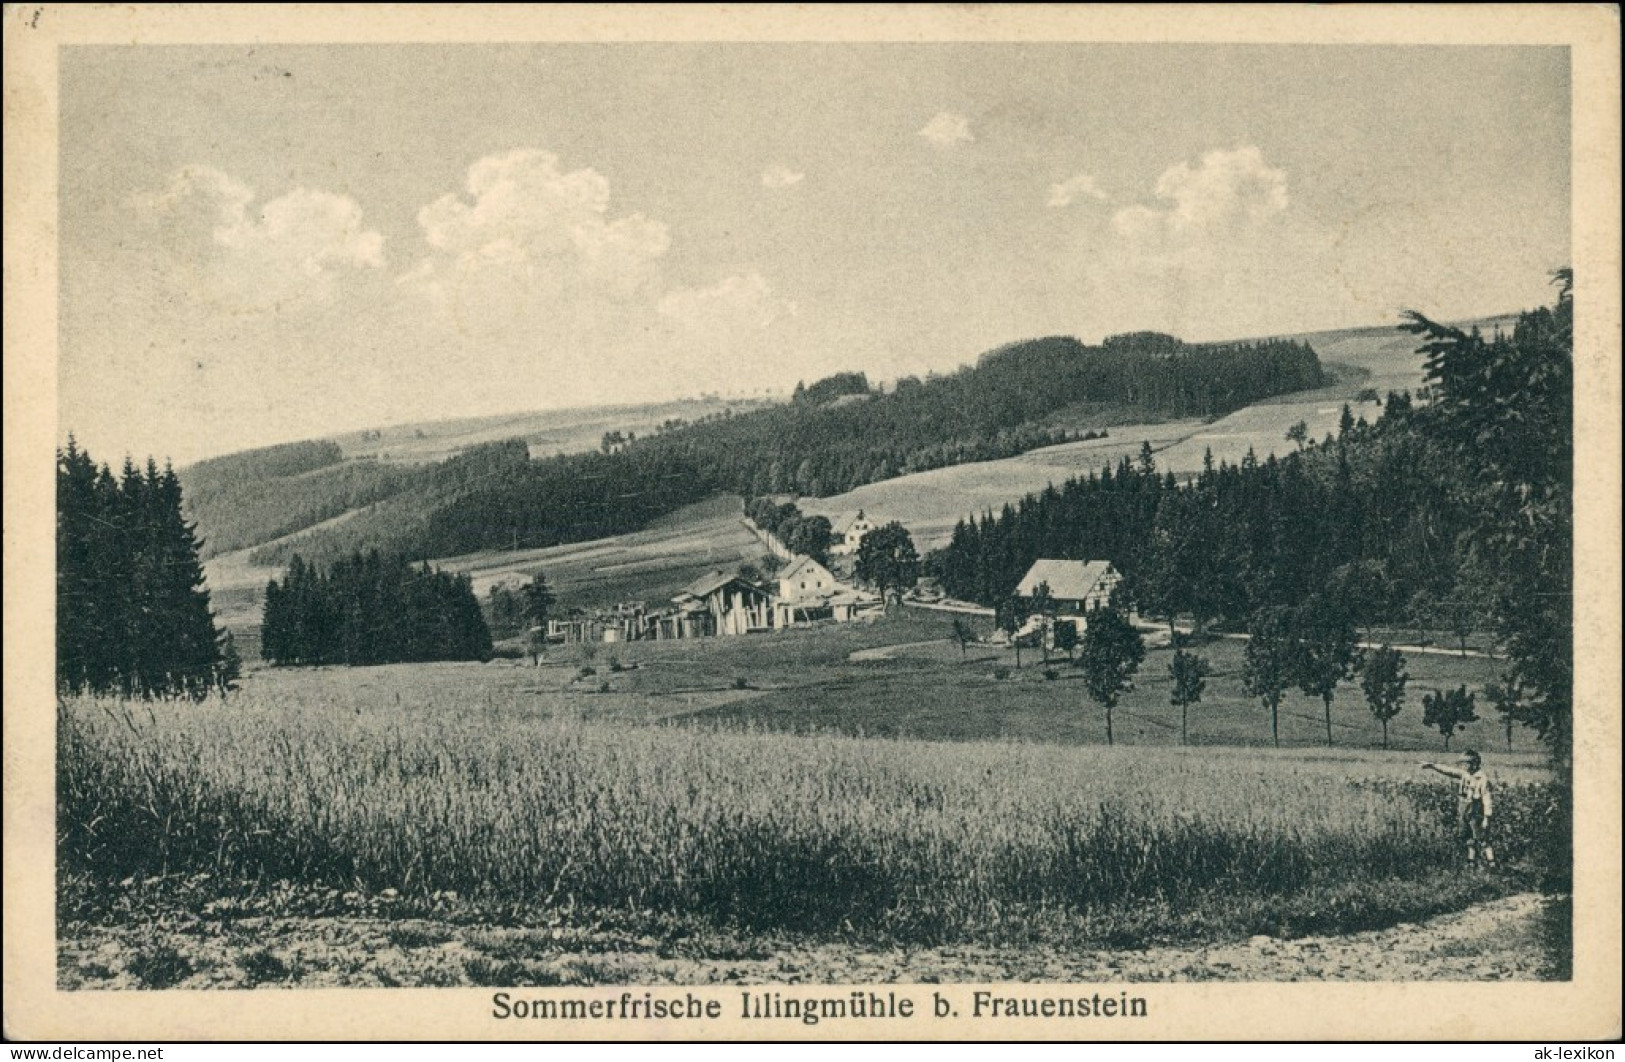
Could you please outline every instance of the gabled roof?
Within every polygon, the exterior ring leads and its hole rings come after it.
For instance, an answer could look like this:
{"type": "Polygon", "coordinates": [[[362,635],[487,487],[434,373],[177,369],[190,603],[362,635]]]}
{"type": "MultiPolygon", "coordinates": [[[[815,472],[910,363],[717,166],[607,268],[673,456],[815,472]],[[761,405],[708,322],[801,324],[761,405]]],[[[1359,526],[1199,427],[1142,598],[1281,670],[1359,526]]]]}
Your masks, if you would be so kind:
{"type": "Polygon", "coordinates": [[[730,584],[736,582],[744,586],[751,586],[746,581],[737,575],[715,570],[688,585],[679,595],[672,599],[676,601],[689,597],[703,598],[730,584]]]}
{"type": "Polygon", "coordinates": [[[777,575],[780,580],[788,580],[797,578],[808,572],[817,577],[820,573],[823,578],[834,579],[829,570],[810,557],[801,556],[777,575]]]}
{"type": "Polygon", "coordinates": [[[860,518],[869,523],[873,523],[865,514],[863,510],[852,510],[840,514],[832,520],[832,534],[837,537],[844,537],[860,518]]]}
{"type": "Polygon", "coordinates": [[[1083,600],[1096,590],[1100,583],[1113,569],[1109,561],[1078,561],[1051,559],[1036,560],[1018,586],[1016,592],[1020,596],[1031,597],[1040,584],[1047,583],[1051,596],[1059,600],[1083,600]]]}

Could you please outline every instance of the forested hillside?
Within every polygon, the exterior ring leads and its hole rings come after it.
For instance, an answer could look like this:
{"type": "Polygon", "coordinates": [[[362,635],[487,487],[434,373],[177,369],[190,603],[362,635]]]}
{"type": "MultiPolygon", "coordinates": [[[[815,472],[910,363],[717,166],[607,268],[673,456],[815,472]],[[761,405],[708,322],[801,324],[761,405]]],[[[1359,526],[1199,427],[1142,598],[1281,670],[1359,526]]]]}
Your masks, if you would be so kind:
{"type": "Polygon", "coordinates": [[[1079,408],[1110,418],[1218,415],[1268,396],[1321,385],[1325,377],[1313,349],[1293,341],[1190,346],[1170,336],[1138,332],[1091,348],[1067,336],[1041,339],[1001,347],[951,376],[903,380],[889,393],[874,392],[862,373],[842,373],[797,389],[792,403],[736,414],[728,408],[693,421],[673,419],[641,437],[606,432],[602,452],[530,459],[522,439],[479,445],[437,464],[404,467],[375,461],[345,461],[333,442],[296,443],[205,462],[186,471],[188,499],[210,555],[256,545],[255,564],[283,564],[296,552],[327,563],[369,547],[421,559],[481,550],[546,546],[637,530],[650,520],[713,493],[829,495],[881,479],[948,465],[1005,457],[1086,434],[1076,422],[1079,408]],[[274,541],[348,512],[352,518],[284,541],[274,541]]]}
{"type": "Polygon", "coordinates": [[[715,480],[704,469],[664,451],[577,454],[530,461],[523,440],[481,445],[439,464],[420,469],[410,487],[341,523],[262,547],[250,555],[254,564],[281,565],[295,554],[325,564],[371,548],[417,560],[494,549],[528,549],[599,538],[640,529],[651,520],[713,493],[715,480]]]}
{"type": "Polygon", "coordinates": [[[198,463],[180,473],[189,517],[197,524],[203,540],[202,555],[206,557],[258,545],[390,497],[416,482],[419,469],[370,461],[345,461],[337,443],[324,440],[295,443],[238,453],[198,463]]]}
{"type": "Polygon", "coordinates": [[[1288,341],[1194,346],[1153,332],[1110,338],[1101,347],[1089,347],[1070,337],[1049,337],[1015,344],[984,354],[977,365],[943,377],[901,380],[893,392],[854,402],[854,374],[841,375],[838,388],[819,383],[800,391],[794,404],[736,417],[723,417],[637,442],[636,446],[672,449],[712,466],[728,489],[744,494],[795,493],[818,496],[844,492],[870,482],[948,465],[1006,457],[1081,435],[1082,429],[1055,422],[1058,412],[1082,405],[1146,418],[1222,415],[1264,397],[1320,386],[1325,378],[1315,352],[1305,344],[1288,341]],[[828,391],[835,400],[819,403],[815,397],[828,391]]]}
{"type": "Polygon", "coordinates": [[[1127,461],[962,523],[931,564],[950,594],[993,605],[1008,597],[1033,561],[1041,557],[1111,560],[1124,574],[1129,601],[1152,615],[1182,614],[1241,626],[1269,606],[1299,607],[1310,601],[1359,625],[1414,618],[1437,630],[1491,629],[1512,662],[1502,689],[1526,719],[1563,746],[1571,684],[1572,496],[1572,303],[1566,270],[1558,304],[1523,314],[1511,331],[1488,338],[1413,316],[1408,329],[1424,337],[1428,385],[1425,401],[1390,392],[1379,421],[1369,425],[1345,410],[1340,432],[1284,458],[1209,466],[1189,485],[1157,472],[1149,446],[1137,464],[1127,461]]]}

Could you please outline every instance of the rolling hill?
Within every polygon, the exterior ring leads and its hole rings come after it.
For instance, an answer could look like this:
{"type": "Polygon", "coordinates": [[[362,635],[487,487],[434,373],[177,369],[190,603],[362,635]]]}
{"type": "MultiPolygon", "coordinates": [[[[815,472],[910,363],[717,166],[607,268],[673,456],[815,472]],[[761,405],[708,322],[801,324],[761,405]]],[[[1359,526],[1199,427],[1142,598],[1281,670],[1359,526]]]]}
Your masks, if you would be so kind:
{"type": "MultiPolygon", "coordinates": [[[[802,497],[803,511],[830,515],[860,508],[881,519],[903,521],[923,550],[942,545],[958,519],[1137,454],[1143,441],[1151,442],[1160,468],[1181,473],[1199,470],[1205,451],[1233,463],[1251,446],[1261,456],[1291,448],[1283,436],[1288,426],[1303,419],[1317,438],[1334,429],[1344,401],[1370,416],[1377,407],[1356,401],[1361,390],[1413,390],[1422,383],[1422,365],[1414,337],[1387,326],[1289,336],[1319,352],[1331,371],[1323,387],[1262,399],[1212,419],[1190,417],[1148,421],[1123,408],[1092,408],[1092,423],[1110,428],[1105,438],[1075,439],[996,460],[976,461],[904,474],[826,497],[802,497]]],[[[290,545],[367,516],[414,485],[439,456],[510,431],[523,433],[533,457],[544,436],[560,447],[594,449],[603,431],[654,432],[663,422],[745,408],[738,404],[696,402],[452,421],[339,437],[320,450],[236,455],[183,470],[189,484],[231,474],[271,497],[264,508],[286,518],[262,523],[253,534],[221,539],[220,509],[192,512],[211,541],[210,584],[230,626],[242,627],[254,619],[258,591],[276,567],[251,564],[245,545],[290,545]],[[285,498],[319,486],[339,497],[293,517],[285,498]],[[369,472],[394,490],[376,487],[380,498],[347,506],[340,490],[366,490],[369,472]],[[256,459],[280,474],[253,478],[256,459]],[[307,519],[307,527],[290,532],[286,526],[307,519]]],[[[482,590],[497,578],[542,569],[561,587],[566,603],[587,605],[626,596],[655,599],[707,568],[754,557],[756,549],[724,500],[680,507],[640,530],[607,538],[519,550],[485,548],[457,557],[449,565],[473,573],[482,590]]],[[[1048,422],[1079,430],[1079,404],[1057,406],[1048,422]]],[[[879,409],[874,402],[841,401],[839,410],[879,409]]],[[[1471,321],[1488,331],[1511,318],[1471,321]]],[[[240,508],[249,523],[261,519],[240,508]]]]}
{"type": "Polygon", "coordinates": [[[899,380],[890,391],[872,389],[862,373],[843,373],[798,389],[789,403],[769,406],[713,403],[694,421],[673,414],[693,411],[680,404],[626,409],[588,410],[541,425],[522,417],[495,417],[351,435],[230,455],[185,469],[186,497],[211,554],[258,545],[257,563],[282,564],[292,555],[288,535],[307,530],[297,548],[327,561],[355,549],[377,548],[416,559],[482,550],[536,548],[639,530],[651,520],[712,493],[826,495],[913,472],[1011,456],[1048,445],[1098,435],[1089,425],[1175,416],[1221,416],[1258,399],[1325,384],[1326,377],[1311,346],[1287,340],[1195,345],[1158,333],[1130,333],[1089,347],[1067,336],[1008,343],[949,376],[899,380]],[[353,510],[357,515],[339,526],[316,527],[353,510]]]}

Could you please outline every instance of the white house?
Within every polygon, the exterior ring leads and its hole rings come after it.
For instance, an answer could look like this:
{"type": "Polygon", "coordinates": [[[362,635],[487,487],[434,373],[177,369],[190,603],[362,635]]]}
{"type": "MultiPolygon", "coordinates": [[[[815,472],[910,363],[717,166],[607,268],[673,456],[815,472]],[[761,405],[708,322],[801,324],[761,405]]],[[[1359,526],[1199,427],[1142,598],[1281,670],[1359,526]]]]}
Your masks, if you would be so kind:
{"type": "Polygon", "coordinates": [[[877,526],[861,509],[854,512],[842,513],[832,521],[832,536],[830,552],[835,555],[848,555],[856,552],[865,536],[877,526]]]}
{"type": "Polygon", "coordinates": [[[789,602],[807,601],[827,597],[837,589],[835,577],[826,567],[809,557],[800,556],[778,574],[779,598],[789,602]]]}
{"type": "Polygon", "coordinates": [[[1112,592],[1123,579],[1109,561],[1079,561],[1052,559],[1040,559],[1035,562],[1018,585],[1016,595],[1030,599],[1041,584],[1047,584],[1056,612],[1085,615],[1090,610],[1108,605],[1112,592]]]}

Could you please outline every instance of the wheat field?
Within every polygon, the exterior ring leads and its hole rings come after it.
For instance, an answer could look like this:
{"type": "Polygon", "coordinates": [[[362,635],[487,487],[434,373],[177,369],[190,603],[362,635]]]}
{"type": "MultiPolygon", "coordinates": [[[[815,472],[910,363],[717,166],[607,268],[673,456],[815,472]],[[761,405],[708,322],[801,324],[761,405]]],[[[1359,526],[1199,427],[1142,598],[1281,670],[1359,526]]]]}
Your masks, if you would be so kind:
{"type": "MultiPolygon", "coordinates": [[[[476,703],[356,715],[319,701],[292,703],[240,694],[225,702],[138,705],[86,698],[61,702],[58,714],[59,870],[111,885],[157,876],[206,873],[223,882],[291,882],[401,897],[457,896],[510,908],[605,909],[697,916],[728,927],[937,940],[1020,929],[1050,919],[1104,923],[1150,917],[1146,912],[1296,911],[1312,924],[1407,917],[1409,905],[1442,903],[1439,880],[1457,874],[1445,787],[1406,780],[1415,765],[1223,750],[956,744],[580,723],[476,703]]],[[[1532,767],[1500,788],[1510,856],[1543,813],[1550,789],[1532,767]]]]}

